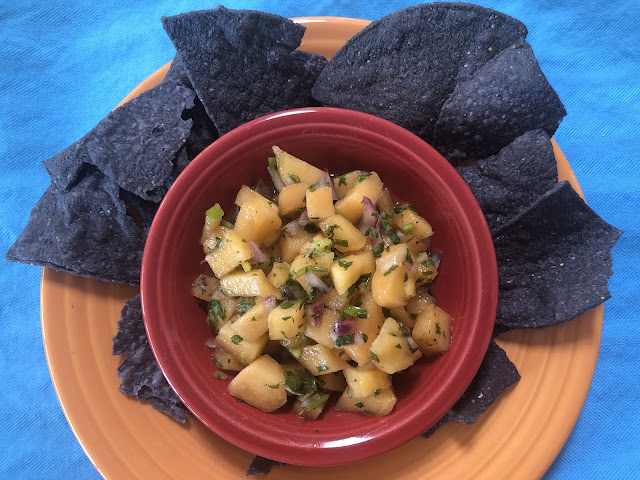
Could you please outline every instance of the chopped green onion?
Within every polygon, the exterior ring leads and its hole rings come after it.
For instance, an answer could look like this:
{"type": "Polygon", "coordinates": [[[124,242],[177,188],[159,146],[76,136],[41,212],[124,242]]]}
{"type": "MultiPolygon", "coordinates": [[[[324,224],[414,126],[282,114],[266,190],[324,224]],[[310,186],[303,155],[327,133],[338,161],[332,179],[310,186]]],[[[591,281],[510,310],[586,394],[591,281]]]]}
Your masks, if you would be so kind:
{"type": "Polygon", "coordinates": [[[412,222],[401,227],[401,229],[405,234],[409,234],[415,232],[416,228],[415,224],[412,222]]]}
{"type": "Polygon", "coordinates": [[[337,245],[345,247],[348,247],[348,240],[335,239],[334,237],[333,242],[337,245]]]}
{"type": "Polygon", "coordinates": [[[214,221],[220,219],[224,214],[223,210],[222,209],[218,203],[215,204],[215,205],[206,211],[206,216],[209,220],[214,221]]]}
{"type": "Polygon", "coordinates": [[[346,270],[353,264],[353,261],[349,262],[344,262],[340,260],[338,260],[338,265],[346,270]]]}
{"type": "Polygon", "coordinates": [[[295,272],[293,276],[294,279],[296,279],[311,271],[320,272],[328,272],[329,270],[328,268],[316,265],[308,265],[295,272]]]}
{"type": "Polygon", "coordinates": [[[291,173],[289,175],[294,182],[297,183],[301,183],[301,181],[298,175],[291,173]]]}
{"type": "Polygon", "coordinates": [[[299,358],[301,354],[301,348],[290,348],[288,352],[296,358],[299,358]]]}
{"type": "Polygon", "coordinates": [[[315,398],[306,406],[304,408],[305,411],[310,411],[315,409],[326,403],[329,397],[328,393],[324,394],[320,394],[315,398]]]}
{"type": "Polygon", "coordinates": [[[268,163],[270,167],[278,168],[277,167],[277,158],[275,157],[268,157],[268,163]]]}
{"type": "Polygon", "coordinates": [[[368,313],[366,309],[364,308],[359,307],[351,305],[347,305],[343,310],[344,314],[355,317],[360,318],[368,318],[368,313]]]}
{"type": "Polygon", "coordinates": [[[225,227],[228,228],[232,229],[234,228],[234,224],[226,220],[222,220],[220,224],[220,225],[225,227]]]}
{"type": "Polygon", "coordinates": [[[225,380],[229,377],[223,372],[218,370],[213,373],[213,375],[214,377],[221,380],[225,380]]]}
{"type": "Polygon", "coordinates": [[[387,271],[383,273],[383,276],[386,276],[393,272],[398,266],[399,265],[392,265],[387,271]]]}

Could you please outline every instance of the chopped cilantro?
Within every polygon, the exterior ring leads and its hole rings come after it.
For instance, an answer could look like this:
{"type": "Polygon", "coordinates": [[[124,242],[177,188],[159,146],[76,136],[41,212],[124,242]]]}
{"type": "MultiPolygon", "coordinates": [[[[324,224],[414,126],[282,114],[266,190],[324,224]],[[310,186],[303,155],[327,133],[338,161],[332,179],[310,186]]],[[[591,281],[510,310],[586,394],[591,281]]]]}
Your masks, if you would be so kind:
{"type": "Polygon", "coordinates": [[[342,246],[344,247],[348,247],[348,240],[335,239],[335,237],[333,240],[336,245],[342,246]]]}
{"type": "Polygon", "coordinates": [[[288,301],[286,301],[280,304],[279,307],[282,309],[287,309],[293,306],[294,302],[290,300],[288,301]]]}
{"type": "Polygon", "coordinates": [[[384,244],[383,243],[379,243],[374,247],[372,252],[375,258],[376,258],[380,257],[384,248],[384,244]]]}
{"type": "Polygon", "coordinates": [[[243,340],[243,338],[239,335],[233,335],[231,338],[232,343],[236,345],[240,344],[243,340]]]}
{"type": "Polygon", "coordinates": [[[347,184],[346,177],[347,176],[343,175],[339,177],[339,179],[338,186],[345,185],[347,184]]]}
{"type": "Polygon", "coordinates": [[[281,320],[285,321],[292,318],[292,316],[286,316],[281,318],[283,319],[281,320]]]}
{"type": "Polygon", "coordinates": [[[364,403],[360,402],[358,402],[353,405],[357,407],[358,408],[362,408],[364,407],[364,403]]]}
{"type": "Polygon", "coordinates": [[[344,262],[340,260],[338,260],[338,265],[346,270],[353,264],[353,261],[349,262],[344,262]]]}
{"type": "Polygon", "coordinates": [[[213,375],[214,377],[220,380],[225,380],[229,377],[223,372],[218,370],[213,373],[213,375]]]}
{"type": "Polygon", "coordinates": [[[272,389],[278,389],[280,386],[280,384],[265,384],[264,386],[268,387],[272,389]]]}
{"type": "Polygon", "coordinates": [[[364,308],[359,307],[351,305],[347,305],[343,310],[344,314],[355,317],[360,318],[368,318],[368,313],[366,309],[364,308]]]}
{"type": "Polygon", "coordinates": [[[245,313],[252,308],[255,304],[255,298],[253,297],[240,297],[238,303],[236,307],[236,313],[240,314],[241,315],[245,313]]]}
{"type": "Polygon", "coordinates": [[[315,409],[326,403],[329,397],[328,393],[323,394],[317,393],[307,398],[309,399],[305,400],[309,403],[304,407],[304,411],[310,411],[315,409]]]}
{"type": "Polygon", "coordinates": [[[328,370],[328,367],[326,365],[322,364],[323,365],[317,365],[316,367],[318,372],[322,372],[328,370]]]}
{"type": "Polygon", "coordinates": [[[397,344],[396,343],[395,348],[399,349],[403,349],[402,348],[401,344],[397,344]]]}
{"type": "Polygon", "coordinates": [[[379,358],[374,352],[370,351],[369,350],[369,354],[373,361],[377,363],[381,362],[380,361],[379,358]]]}
{"type": "Polygon", "coordinates": [[[371,397],[374,398],[378,395],[380,394],[381,390],[382,389],[377,389],[372,393],[371,397]]]}
{"type": "Polygon", "coordinates": [[[291,173],[289,175],[294,182],[297,183],[301,183],[301,181],[298,175],[291,173]]]}
{"type": "Polygon", "coordinates": [[[399,265],[392,265],[387,271],[383,273],[383,276],[386,276],[393,272],[398,266],[399,265]]]}
{"type": "Polygon", "coordinates": [[[372,175],[372,173],[367,173],[365,174],[360,175],[356,178],[356,182],[359,183],[363,181],[368,177],[372,175]]]}
{"type": "Polygon", "coordinates": [[[352,334],[350,335],[346,335],[338,336],[336,339],[334,343],[336,347],[341,347],[354,344],[355,340],[355,336],[356,335],[352,334]]]}
{"type": "Polygon", "coordinates": [[[336,224],[335,224],[328,226],[326,230],[325,229],[325,233],[329,238],[333,238],[334,232],[334,230],[340,228],[340,226],[336,224]]]}
{"type": "Polygon", "coordinates": [[[313,223],[308,223],[303,227],[306,233],[318,233],[320,230],[320,228],[316,225],[313,223]]]}
{"type": "Polygon", "coordinates": [[[363,342],[366,343],[368,340],[368,335],[366,333],[362,333],[363,342]]]}

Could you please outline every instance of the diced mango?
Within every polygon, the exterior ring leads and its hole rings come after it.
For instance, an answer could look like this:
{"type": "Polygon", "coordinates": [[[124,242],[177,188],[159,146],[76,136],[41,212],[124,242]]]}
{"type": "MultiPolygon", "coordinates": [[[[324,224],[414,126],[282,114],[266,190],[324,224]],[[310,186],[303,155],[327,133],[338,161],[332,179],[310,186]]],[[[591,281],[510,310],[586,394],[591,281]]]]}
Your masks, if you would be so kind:
{"type": "Polygon", "coordinates": [[[346,194],[346,195],[335,204],[335,209],[348,219],[352,223],[357,223],[363,213],[364,209],[363,197],[366,196],[375,204],[378,196],[382,190],[383,184],[376,172],[372,172],[366,176],[362,175],[357,178],[355,184],[346,194]]]}
{"type": "Polygon", "coordinates": [[[373,255],[370,251],[363,251],[363,252],[345,256],[334,260],[331,269],[331,277],[336,290],[339,295],[343,294],[358,280],[360,276],[373,272],[375,268],[375,263],[373,255]]]}
{"type": "Polygon", "coordinates": [[[331,187],[324,187],[313,190],[307,190],[306,195],[306,207],[310,222],[319,222],[335,214],[332,196],[333,191],[332,191],[331,187]]]}
{"type": "Polygon", "coordinates": [[[358,398],[352,397],[351,398],[349,388],[347,387],[340,398],[335,408],[338,411],[380,416],[387,415],[392,411],[397,402],[397,398],[394,393],[392,387],[386,388],[374,396],[358,398]]]}
{"type": "Polygon", "coordinates": [[[284,151],[277,146],[273,146],[273,151],[276,156],[278,171],[282,181],[286,183],[287,176],[294,179],[298,179],[301,183],[312,184],[324,177],[325,173],[321,170],[302,160],[284,151]]]}
{"type": "Polygon", "coordinates": [[[300,213],[306,207],[305,198],[309,184],[303,183],[295,183],[293,184],[287,185],[278,193],[278,200],[279,214],[283,216],[295,213],[297,209],[300,213]]]}
{"type": "Polygon", "coordinates": [[[228,384],[228,390],[230,394],[259,409],[265,412],[271,412],[276,410],[285,404],[287,400],[287,396],[286,391],[283,385],[285,378],[282,368],[277,362],[267,355],[264,355],[238,373],[234,379],[228,384]]]}
{"type": "Polygon", "coordinates": [[[341,175],[333,178],[334,187],[336,191],[336,194],[339,199],[343,198],[348,191],[353,187],[357,178],[363,173],[359,170],[355,170],[346,174],[341,175]]]}
{"type": "Polygon", "coordinates": [[[425,355],[429,355],[443,353],[449,350],[451,339],[451,325],[452,317],[442,309],[431,302],[424,309],[417,319],[412,334],[413,338],[425,355]]]}
{"type": "Polygon", "coordinates": [[[269,312],[268,317],[268,322],[269,338],[273,340],[289,339],[294,337],[304,331],[305,324],[304,315],[304,307],[300,301],[295,302],[291,301],[285,301],[269,312]]]}
{"type": "Polygon", "coordinates": [[[319,325],[316,327],[312,326],[311,318],[307,320],[305,330],[306,335],[320,344],[328,348],[334,348],[335,346],[333,341],[329,335],[333,331],[335,323],[340,320],[340,314],[334,310],[330,310],[325,308],[319,325]]]}
{"type": "Polygon", "coordinates": [[[257,297],[255,305],[234,321],[232,326],[236,333],[247,340],[255,340],[268,332],[268,320],[267,320],[269,312],[264,304],[262,297],[257,297]]]}
{"type": "Polygon", "coordinates": [[[217,367],[224,370],[235,371],[241,371],[246,365],[241,362],[234,356],[224,350],[220,348],[215,348],[213,355],[213,360],[217,367]]]}
{"type": "Polygon", "coordinates": [[[401,229],[406,233],[414,236],[418,239],[424,239],[433,235],[433,231],[431,225],[422,217],[406,206],[406,208],[395,214],[393,218],[400,229],[401,229]]]}
{"type": "Polygon", "coordinates": [[[261,355],[262,355],[268,340],[268,335],[265,334],[254,340],[247,340],[236,333],[231,322],[228,322],[223,325],[215,339],[216,346],[224,350],[240,360],[240,362],[246,365],[254,361],[261,355]]]}
{"type": "Polygon", "coordinates": [[[378,369],[370,362],[363,366],[345,368],[343,372],[347,385],[350,390],[352,396],[357,398],[368,397],[377,392],[378,394],[383,390],[391,386],[391,380],[390,375],[378,369]]]}
{"type": "Polygon", "coordinates": [[[274,287],[278,288],[284,284],[287,280],[289,276],[290,270],[290,265],[284,262],[274,262],[273,266],[267,278],[274,287]]]}
{"type": "Polygon", "coordinates": [[[370,354],[375,366],[386,373],[392,374],[405,369],[412,365],[416,358],[407,340],[397,323],[393,318],[387,318],[385,321],[379,334],[370,347],[370,354]]]}
{"type": "Polygon", "coordinates": [[[254,269],[247,272],[238,272],[227,274],[221,278],[221,286],[225,293],[230,296],[254,296],[267,297],[274,295],[279,298],[281,296],[280,291],[271,284],[267,279],[264,272],[259,269],[254,269]]]}
{"type": "Polygon", "coordinates": [[[334,215],[320,222],[320,226],[326,236],[333,240],[335,248],[343,252],[348,252],[357,251],[363,248],[366,240],[364,235],[345,217],[341,215],[334,215]]]}
{"type": "Polygon", "coordinates": [[[210,266],[215,275],[219,278],[229,273],[239,266],[242,262],[247,261],[252,258],[253,252],[248,243],[243,241],[243,237],[233,230],[221,226],[216,229],[211,237],[204,242],[203,247],[206,254],[205,259],[210,266]]]}
{"type": "Polygon", "coordinates": [[[315,376],[325,375],[348,368],[348,363],[337,356],[338,352],[319,344],[303,347],[301,350],[301,354],[299,358],[300,363],[315,376]]]}
{"type": "Polygon", "coordinates": [[[249,196],[240,208],[237,217],[234,229],[240,236],[248,242],[253,241],[259,244],[279,230],[282,224],[279,214],[278,206],[255,191],[250,191],[249,196]]]}

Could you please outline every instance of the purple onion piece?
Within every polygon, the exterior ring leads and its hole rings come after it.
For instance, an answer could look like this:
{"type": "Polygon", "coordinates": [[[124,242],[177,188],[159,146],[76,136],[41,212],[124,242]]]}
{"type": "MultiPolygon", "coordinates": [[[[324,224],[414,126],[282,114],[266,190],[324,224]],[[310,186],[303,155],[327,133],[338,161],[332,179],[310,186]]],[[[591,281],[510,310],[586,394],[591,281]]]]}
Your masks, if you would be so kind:
{"type": "Polygon", "coordinates": [[[436,269],[438,269],[442,258],[442,251],[438,250],[434,250],[430,257],[433,262],[436,269]]]}
{"type": "Polygon", "coordinates": [[[310,325],[314,327],[318,327],[322,324],[322,319],[324,306],[324,302],[321,300],[317,300],[307,306],[307,316],[310,320],[310,325]]]}
{"type": "Polygon", "coordinates": [[[417,263],[413,263],[407,272],[408,277],[413,278],[416,274],[418,271],[418,265],[417,263]]]}
{"type": "Polygon", "coordinates": [[[357,330],[355,322],[352,320],[347,319],[345,320],[335,322],[333,330],[337,333],[338,336],[342,336],[355,334],[357,330]]]}
{"type": "Polygon", "coordinates": [[[269,312],[275,308],[276,304],[276,296],[274,295],[270,295],[272,296],[266,297],[263,301],[263,303],[266,308],[269,312]]]}
{"type": "Polygon", "coordinates": [[[375,226],[378,222],[379,218],[377,210],[374,204],[368,197],[364,196],[363,198],[364,208],[363,214],[359,222],[358,227],[361,233],[366,234],[367,230],[375,226]]]}
{"type": "Polygon", "coordinates": [[[288,236],[292,237],[298,233],[302,230],[302,226],[299,221],[298,219],[297,219],[290,222],[284,226],[284,230],[288,236]]]}
{"type": "Polygon", "coordinates": [[[268,166],[267,169],[277,191],[280,192],[284,187],[285,186],[276,168],[274,167],[268,166]]]}
{"type": "Polygon", "coordinates": [[[248,242],[251,249],[252,249],[253,255],[250,263],[269,263],[270,258],[262,249],[256,242],[251,241],[248,242]]]}
{"type": "Polygon", "coordinates": [[[213,337],[213,336],[209,338],[208,339],[205,343],[205,347],[206,346],[210,348],[214,348],[216,347],[215,340],[216,337],[213,337]]]}
{"type": "Polygon", "coordinates": [[[307,210],[305,209],[300,216],[298,220],[299,224],[304,227],[306,225],[309,223],[309,218],[307,210]]]}
{"type": "Polygon", "coordinates": [[[332,200],[334,201],[338,199],[334,184],[334,183],[331,178],[327,169],[324,170],[325,174],[325,178],[332,190],[332,200]]]}
{"type": "Polygon", "coordinates": [[[308,272],[303,275],[303,277],[307,282],[310,286],[316,288],[319,292],[324,293],[328,293],[330,289],[321,279],[311,272],[308,272]]]}
{"type": "Polygon", "coordinates": [[[406,235],[400,230],[396,230],[396,235],[397,235],[399,240],[404,243],[406,239],[406,235]]]}
{"type": "Polygon", "coordinates": [[[359,331],[357,331],[354,335],[354,344],[358,345],[364,343],[364,340],[361,332],[359,331]]]}

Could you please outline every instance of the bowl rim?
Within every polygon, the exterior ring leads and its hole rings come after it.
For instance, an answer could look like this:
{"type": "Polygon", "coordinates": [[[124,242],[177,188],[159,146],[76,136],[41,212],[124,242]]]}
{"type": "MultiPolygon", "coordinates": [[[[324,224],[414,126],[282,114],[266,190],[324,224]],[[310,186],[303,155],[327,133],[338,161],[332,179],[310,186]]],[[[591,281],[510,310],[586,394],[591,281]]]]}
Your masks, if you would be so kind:
{"type": "MultiPolygon", "coordinates": [[[[474,248],[481,244],[489,247],[474,259],[482,270],[485,281],[474,316],[482,311],[487,318],[475,322],[473,347],[465,351],[465,364],[464,381],[448,389],[456,392],[455,401],[440,407],[442,416],[460,398],[473,379],[483,359],[492,336],[497,308],[498,286],[497,262],[490,232],[478,203],[468,186],[446,159],[420,138],[403,128],[379,117],[358,111],[329,107],[306,107],[276,112],[257,118],[238,127],[217,139],[195,158],[178,177],[165,196],[150,227],[143,255],[141,275],[141,301],[144,324],[152,351],[163,374],[180,399],[196,418],[221,437],[244,450],[268,458],[292,464],[322,466],[339,465],[366,459],[386,452],[405,443],[428,429],[431,425],[412,427],[410,431],[390,431],[384,434],[348,442],[333,441],[332,445],[310,451],[308,446],[291,444],[285,441],[281,444],[262,444],[263,439],[255,435],[247,437],[246,429],[239,432],[236,426],[220,420],[224,415],[209,415],[201,400],[193,396],[189,383],[164,349],[162,330],[151,318],[160,318],[161,311],[151,297],[156,276],[154,254],[163,244],[173,203],[188,191],[191,178],[198,174],[202,163],[215,152],[237,144],[237,136],[249,130],[253,133],[287,122],[294,116],[298,122],[324,121],[336,124],[336,116],[344,122],[355,122],[362,128],[374,131],[382,128],[401,137],[410,150],[440,159],[438,168],[461,196],[458,202],[465,205],[464,215],[474,228],[474,248]]],[[[461,374],[459,367],[455,373],[461,374]]]]}

